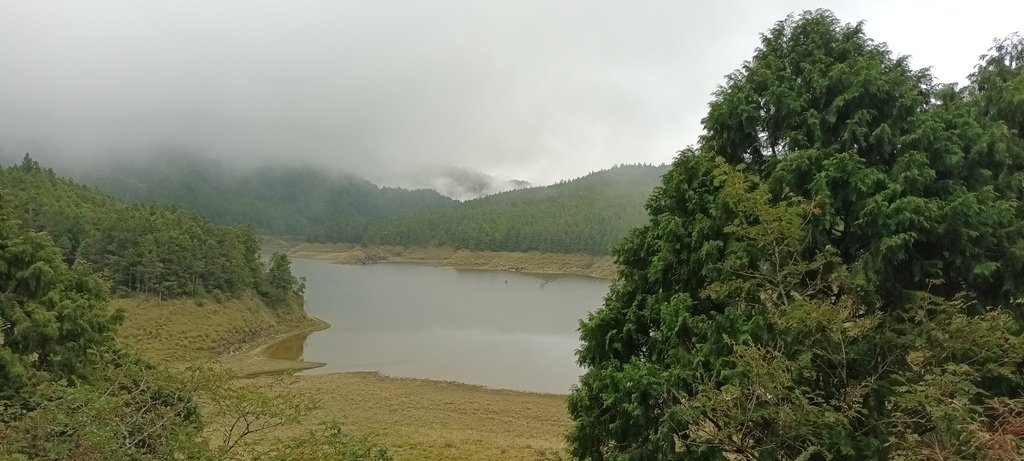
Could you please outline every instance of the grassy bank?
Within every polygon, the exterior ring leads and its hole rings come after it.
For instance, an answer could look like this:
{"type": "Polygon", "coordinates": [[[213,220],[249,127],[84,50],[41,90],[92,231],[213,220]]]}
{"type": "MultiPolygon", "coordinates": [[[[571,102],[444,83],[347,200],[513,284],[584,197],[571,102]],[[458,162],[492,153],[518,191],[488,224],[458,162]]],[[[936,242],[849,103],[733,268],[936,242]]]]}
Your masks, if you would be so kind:
{"type": "MultiPolygon", "coordinates": [[[[387,377],[376,373],[337,373],[301,377],[289,388],[295,392],[320,397],[319,409],[310,417],[310,424],[337,418],[346,432],[368,437],[387,445],[397,460],[531,460],[564,458],[564,435],[571,425],[565,409],[565,396],[489,389],[460,383],[387,377]]],[[[253,381],[267,381],[273,378],[259,378],[253,381]]]]}
{"type": "MultiPolygon", "coordinates": [[[[317,409],[301,426],[282,429],[278,436],[307,429],[329,420],[338,420],[347,433],[368,437],[388,445],[397,460],[473,460],[498,459],[521,460],[554,459],[564,456],[564,435],[571,424],[565,409],[565,396],[489,389],[460,383],[386,377],[375,373],[337,373],[311,376],[298,375],[289,381],[287,392],[320,400],[317,409]]],[[[281,350],[295,347],[292,334],[301,336],[326,324],[295,309],[276,310],[265,307],[257,297],[200,305],[190,300],[160,301],[154,298],[135,297],[114,301],[115,305],[124,311],[126,318],[120,333],[121,338],[151,359],[169,362],[203,362],[221,364],[242,378],[240,384],[256,386],[276,385],[273,373],[309,368],[318,365],[266,356],[288,356],[290,352],[281,350]]]]}
{"type": "Polygon", "coordinates": [[[292,257],[329,260],[341,264],[363,264],[385,262],[413,262],[460,269],[489,270],[534,273],[579,275],[610,279],[615,277],[614,263],[610,256],[597,256],[581,254],[501,252],[459,250],[443,247],[418,247],[360,246],[345,244],[317,244],[301,243],[289,248],[288,252],[292,257]]]}
{"type": "Polygon", "coordinates": [[[112,306],[125,314],[125,319],[119,331],[120,338],[134,347],[148,359],[162,362],[191,361],[211,361],[239,354],[269,341],[279,335],[305,329],[322,328],[327,325],[318,319],[308,317],[299,305],[268,308],[258,297],[251,295],[221,302],[206,301],[198,303],[190,299],[160,300],[153,297],[136,296],[112,300],[112,306]]]}

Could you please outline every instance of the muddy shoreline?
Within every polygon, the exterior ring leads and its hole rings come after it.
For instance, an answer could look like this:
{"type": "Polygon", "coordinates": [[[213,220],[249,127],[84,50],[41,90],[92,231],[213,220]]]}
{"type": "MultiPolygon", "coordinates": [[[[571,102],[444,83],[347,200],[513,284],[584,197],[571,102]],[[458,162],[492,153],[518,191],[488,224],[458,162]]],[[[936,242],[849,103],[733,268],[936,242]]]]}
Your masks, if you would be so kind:
{"type": "Polygon", "coordinates": [[[325,366],[324,362],[312,362],[301,360],[302,352],[302,344],[309,335],[330,328],[330,324],[320,319],[306,314],[308,321],[302,326],[280,334],[258,343],[241,352],[222,357],[218,362],[241,378],[250,378],[270,375],[289,374],[325,366]],[[301,338],[301,343],[294,343],[301,338]]]}

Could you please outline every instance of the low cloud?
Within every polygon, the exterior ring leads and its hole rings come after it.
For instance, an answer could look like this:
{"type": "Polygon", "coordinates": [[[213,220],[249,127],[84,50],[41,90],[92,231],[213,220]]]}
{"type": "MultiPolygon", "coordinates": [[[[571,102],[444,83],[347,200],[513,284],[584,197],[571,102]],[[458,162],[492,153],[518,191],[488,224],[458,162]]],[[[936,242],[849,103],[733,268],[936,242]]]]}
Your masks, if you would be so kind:
{"type": "MultiPolygon", "coordinates": [[[[714,3],[586,1],[276,2],[250,0],[151,2],[119,1],[0,1],[0,147],[6,154],[33,151],[92,163],[102,158],[182,151],[218,157],[231,164],[300,163],[350,171],[384,183],[395,183],[424,168],[459,167],[543,184],[621,163],[667,162],[677,150],[696,141],[707,102],[724,75],[749,58],[761,32],[792,11],[817,7],[821,2],[799,1],[714,3]]],[[[1020,2],[978,1],[970,9],[962,6],[875,1],[852,4],[825,1],[844,21],[868,20],[868,32],[900,53],[915,54],[915,65],[931,65],[942,80],[963,78],[994,36],[1011,32],[1024,11],[1020,2]]]]}

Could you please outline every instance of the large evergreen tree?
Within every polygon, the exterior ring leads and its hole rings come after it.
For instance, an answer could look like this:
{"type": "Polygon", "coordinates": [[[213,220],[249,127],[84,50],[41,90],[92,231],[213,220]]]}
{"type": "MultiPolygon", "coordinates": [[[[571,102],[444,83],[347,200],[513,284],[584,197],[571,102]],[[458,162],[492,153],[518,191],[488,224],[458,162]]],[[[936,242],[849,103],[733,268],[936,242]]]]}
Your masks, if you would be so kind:
{"type": "Polygon", "coordinates": [[[20,407],[28,402],[34,389],[47,381],[74,381],[87,378],[101,362],[114,342],[114,334],[118,318],[106,305],[107,286],[82,264],[69,267],[61,258],[61,253],[47,234],[20,232],[10,216],[9,206],[0,202],[0,402],[20,407]]]}
{"type": "Polygon", "coordinates": [[[895,459],[931,454],[942,459],[981,459],[993,455],[1020,456],[1020,439],[1006,424],[1019,414],[1024,343],[1014,316],[1024,280],[1024,230],[1021,212],[1024,158],[1012,134],[1014,77],[991,77],[987,70],[1006,62],[1011,75],[1020,62],[1004,57],[984,61],[970,89],[935,84],[927,72],[910,69],[907,60],[866,37],[861,24],[843,24],[828,11],[814,11],[781,21],[765,34],[753,58],[727,78],[709,109],[699,150],[682,152],[647,203],[650,223],[633,231],[615,250],[620,273],[603,306],[582,323],[579,362],[588,369],[568,403],[576,424],[570,439],[574,455],[583,459],[895,459]]]}

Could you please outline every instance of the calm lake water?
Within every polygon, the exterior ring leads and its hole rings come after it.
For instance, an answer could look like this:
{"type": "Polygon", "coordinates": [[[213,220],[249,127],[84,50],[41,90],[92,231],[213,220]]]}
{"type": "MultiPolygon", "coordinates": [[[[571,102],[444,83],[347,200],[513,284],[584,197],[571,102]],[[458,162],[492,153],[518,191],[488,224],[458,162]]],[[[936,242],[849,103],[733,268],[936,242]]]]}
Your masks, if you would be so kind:
{"type": "Polygon", "coordinates": [[[305,372],[314,374],[345,371],[376,371],[393,376],[449,380],[500,388],[566,394],[581,372],[575,361],[574,352],[579,345],[577,330],[579,319],[600,306],[609,285],[607,281],[583,277],[530,275],[502,272],[457,270],[410,264],[389,263],[358,266],[337,265],[322,261],[294,259],[293,272],[306,278],[306,311],[329,322],[333,327],[292,341],[283,343],[279,349],[308,361],[325,362],[327,366],[305,372]]]}

